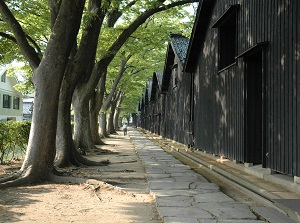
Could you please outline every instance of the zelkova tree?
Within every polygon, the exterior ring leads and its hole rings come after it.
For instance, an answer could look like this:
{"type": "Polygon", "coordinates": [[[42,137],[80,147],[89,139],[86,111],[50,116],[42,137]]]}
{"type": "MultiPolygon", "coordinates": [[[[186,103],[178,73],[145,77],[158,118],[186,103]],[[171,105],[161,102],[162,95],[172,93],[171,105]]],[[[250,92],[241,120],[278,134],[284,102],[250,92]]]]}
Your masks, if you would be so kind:
{"type": "Polygon", "coordinates": [[[145,86],[145,77],[144,79],[142,75],[138,75],[136,74],[131,76],[129,75],[124,78],[122,83],[121,84],[120,88],[123,92],[123,96],[121,100],[117,106],[117,110],[114,118],[115,126],[118,121],[120,117],[122,119],[129,117],[130,114],[139,112],[138,111],[138,105],[141,99],[141,92],[142,90],[145,86]]]}
{"type": "MultiPolygon", "coordinates": [[[[73,142],[72,135],[70,112],[72,97],[75,87],[80,78],[86,75],[83,73],[90,73],[94,63],[99,34],[104,17],[109,6],[109,0],[102,4],[102,1],[94,0],[88,2],[87,10],[83,19],[82,26],[80,43],[78,44],[75,42],[70,55],[63,80],[60,93],[58,120],[56,143],[56,157],[55,166],[63,167],[74,164],[78,166],[82,164],[89,165],[106,165],[108,161],[98,162],[93,162],[86,159],[76,150],[73,142]]],[[[43,45],[48,41],[47,34],[53,25],[59,11],[60,4],[53,1],[54,4],[50,4],[51,9],[49,13],[46,7],[45,1],[26,1],[17,7],[13,7],[19,19],[22,19],[22,24],[24,24],[24,31],[31,34],[26,36],[40,56],[43,51],[38,47],[43,45]],[[39,41],[34,43],[32,36],[39,41]],[[50,23],[47,18],[49,18],[49,14],[51,15],[50,23]],[[37,26],[32,29],[33,23],[37,26]]],[[[16,43],[15,38],[4,32],[0,32],[0,39],[8,49],[10,47],[5,39],[12,43],[16,43]]],[[[16,50],[16,52],[12,54],[5,53],[5,58],[8,62],[15,58],[21,58],[16,50]]],[[[25,85],[22,83],[18,89],[29,92],[28,87],[31,82],[29,77],[25,85]]],[[[5,23],[0,23],[0,27],[6,29],[5,23]]],[[[13,49],[19,49],[14,46],[13,49]]],[[[0,56],[2,51],[0,47],[0,56]]]]}
{"type": "MultiPolygon", "coordinates": [[[[64,150],[56,149],[56,132],[67,135],[66,139],[70,140],[70,128],[57,130],[57,122],[58,112],[69,113],[69,104],[72,97],[75,110],[79,115],[75,122],[77,129],[85,130],[84,125],[90,121],[80,122],[81,117],[89,117],[89,114],[78,112],[81,108],[89,109],[89,100],[94,92],[102,74],[106,72],[108,66],[117,53],[134,31],[152,15],[176,6],[194,2],[189,0],[175,2],[168,4],[161,0],[151,3],[151,7],[144,9],[142,5],[137,6],[138,15],[134,21],[125,28],[107,50],[102,51],[100,60],[95,63],[93,57],[88,57],[91,61],[87,62],[82,55],[93,54],[94,47],[88,49],[90,42],[84,44],[84,38],[94,40],[99,37],[92,24],[96,23],[101,27],[102,22],[111,1],[90,1],[89,9],[91,13],[87,23],[81,21],[85,0],[66,1],[48,0],[48,6],[51,14],[50,25],[51,29],[45,28],[51,35],[46,35],[37,34],[37,38],[45,35],[44,42],[37,44],[24,32],[25,28],[34,27],[34,23],[29,25],[23,29],[13,15],[3,0],[0,0],[1,26],[3,21],[11,32],[5,38],[18,45],[20,51],[34,72],[32,80],[35,91],[35,103],[29,143],[24,163],[18,173],[6,179],[1,179],[1,187],[20,185],[49,179],[56,172],[53,164],[56,155],[58,164],[62,166],[66,165],[84,163],[85,159],[81,160],[77,153],[69,149],[74,147],[71,142],[59,144],[64,150]],[[73,97],[71,92],[65,93],[65,98],[61,97],[67,82],[76,84],[76,90],[73,97]],[[77,47],[76,39],[81,22],[88,25],[82,32],[82,39],[77,47]],[[63,107],[57,103],[61,100],[66,102],[63,107]],[[101,11],[97,10],[100,3],[101,11]]],[[[89,142],[87,148],[93,145],[90,135],[90,128],[87,128],[88,133],[82,141],[76,140],[77,147],[85,146],[85,142],[89,142]]],[[[59,124],[69,123],[69,115],[60,114],[59,124]]],[[[37,1],[21,1],[27,3],[47,5],[45,0],[37,1]]],[[[138,1],[132,1],[127,4],[129,9],[138,1]]],[[[119,18],[119,13],[115,13],[114,19],[119,18]]],[[[8,34],[0,32],[0,37],[8,34]]],[[[18,8],[12,4],[11,9],[18,8]]],[[[75,139],[80,139],[76,134],[75,130],[75,139]]],[[[111,0],[115,4],[120,1],[111,0]]],[[[59,141],[65,137],[58,137],[59,141]]],[[[13,0],[6,3],[15,3],[13,0]]]]}
{"type": "Polygon", "coordinates": [[[93,140],[91,132],[91,125],[89,113],[89,102],[91,98],[94,94],[96,88],[102,75],[106,72],[109,65],[119,51],[125,43],[136,30],[150,17],[156,13],[160,12],[165,11],[172,8],[193,2],[197,2],[196,0],[192,1],[188,0],[181,0],[174,2],[170,3],[164,0],[160,0],[150,3],[145,3],[142,9],[139,1],[131,1],[140,5],[134,8],[134,5],[130,6],[131,7],[138,11],[138,16],[125,28],[122,31],[108,49],[103,52],[98,62],[95,63],[94,68],[89,78],[85,78],[77,84],[73,97],[73,101],[75,117],[75,130],[74,139],[78,148],[80,148],[84,150],[94,148],[93,140]]]}
{"type": "Polygon", "coordinates": [[[126,65],[128,61],[131,57],[131,55],[125,56],[125,52],[124,52],[121,54],[125,57],[121,60],[121,63],[118,74],[114,80],[109,93],[104,99],[100,110],[100,134],[105,137],[108,137],[106,129],[107,123],[106,121],[107,117],[106,115],[111,105],[111,101],[113,100],[114,96],[116,96],[116,90],[119,83],[126,70],[126,65]]]}
{"type": "MultiPolygon", "coordinates": [[[[119,130],[119,121],[121,110],[121,106],[123,101],[125,97],[125,93],[123,92],[122,92],[117,102],[115,110],[113,114],[113,123],[114,127],[113,127],[115,131],[118,130],[119,130]]],[[[109,125],[111,124],[109,121],[109,125]]],[[[109,126],[108,129],[110,128],[109,126]]]]}
{"type": "Polygon", "coordinates": [[[115,92],[113,97],[111,101],[110,102],[110,109],[107,120],[107,133],[110,134],[116,133],[116,131],[114,123],[114,116],[116,109],[116,107],[118,103],[119,102],[122,95],[122,92],[120,91],[116,91],[118,92],[115,92]]]}
{"type": "MultiPolygon", "coordinates": [[[[170,10],[166,11],[168,12],[158,13],[152,16],[132,34],[122,48],[122,52],[127,52],[133,57],[126,63],[126,69],[123,68],[125,75],[130,75],[133,79],[138,75],[142,75],[144,80],[153,73],[153,70],[163,66],[165,56],[166,44],[169,39],[169,34],[170,30],[181,33],[187,30],[188,25],[180,20],[180,16],[179,16],[170,10]],[[137,74],[133,75],[133,73],[137,74]]],[[[98,128],[101,136],[108,137],[108,134],[115,132],[111,119],[107,119],[111,123],[106,123],[107,115],[108,114],[114,113],[114,109],[108,108],[115,104],[111,102],[110,103],[111,97],[106,97],[102,104],[97,98],[97,94],[104,95],[104,89],[110,91],[109,95],[116,94],[114,91],[118,90],[115,84],[117,80],[122,81],[119,77],[119,75],[114,75],[114,73],[121,73],[117,71],[113,62],[118,61],[118,57],[115,57],[109,67],[107,75],[103,75],[100,80],[102,87],[97,89],[97,90],[91,101],[92,109],[91,123],[93,138],[98,132],[98,128]],[[100,110],[100,128],[96,125],[99,112],[100,110]],[[108,87],[112,81],[115,87],[114,88],[108,87]],[[112,75],[114,80],[110,80],[112,75]],[[104,77],[107,81],[103,82],[104,77]],[[94,108],[98,108],[97,112],[94,108]]],[[[182,13],[182,14],[186,18],[191,16],[182,13]]],[[[120,63],[122,64],[123,59],[122,58],[120,63]]],[[[113,25],[111,21],[109,25],[113,25]]],[[[99,95],[99,100],[102,100],[99,95]]],[[[186,12],[183,9],[182,12],[186,12]]]]}
{"type": "Polygon", "coordinates": [[[24,162],[20,170],[15,174],[7,178],[1,179],[0,187],[14,186],[24,184],[33,183],[38,181],[47,180],[55,171],[53,163],[55,155],[55,144],[57,121],[59,94],[62,80],[64,75],[71,50],[74,45],[79,29],[85,1],[83,0],[75,0],[71,1],[63,0],[59,3],[55,0],[49,0],[49,8],[52,9],[59,5],[58,13],[53,26],[52,31],[43,56],[41,59],[33,48],[28,42],[25,34],[22,28],[9,9],[3,0],[0,0],[0,12],[3,20],[7,23],[11,30],[22,53],[27,60],[34,71],[33,80],[35,91],[35,103],[31,129],[28,146],[24,162]]]}
{"type": "Polygon", "coordinates": [[[69,64],[68,64],[62,84],[60,92],[58,123],[56,139],[56,165],[60,167],[68,166],[71,164],[78,165],[82,164],[89,165],[104,165],[108,162],[93,162],[86,159],[81,156],[75,146],[73,140],[71,124],[71,112],[72,96],[78,82],[83,81],[84,78],[88,78],[92,71],[96,54],[98,40],[103,21],[106,14],[107,8],[110,5],[101,5],[102,2],[98,0],[90,0],[89,3],[88,10],[85,21],[85,26],[82,31],[82,35],[79,46],[74,45],[69,64]]]}

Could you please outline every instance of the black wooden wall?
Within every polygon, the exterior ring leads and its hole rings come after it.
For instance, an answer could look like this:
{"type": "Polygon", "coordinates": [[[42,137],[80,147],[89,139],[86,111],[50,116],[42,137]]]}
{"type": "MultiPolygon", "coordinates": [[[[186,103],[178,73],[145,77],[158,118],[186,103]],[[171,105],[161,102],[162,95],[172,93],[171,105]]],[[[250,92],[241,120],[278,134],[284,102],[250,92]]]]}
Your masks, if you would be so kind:
{"type": "Polygon", "coordinates": [[[300,108],[300,76],[299,72],[300,60],[300,21],[300,2],[296,0],[268,0],[260,1],[238,0],[218,0],[214,6],[209,28],[204,41],[203,48],[199,50],[198,64],[194,69],[194,82],[195,86],[194,105],[194,117],[195,147],[243,162],[259,162],[259,158],[264,166],[283,173],[300,176],[300,120],[299,116],[300,108]],[[218,29],[210,28],[223,14],[230,6],[236,4],[240,5],[237,16],[237,49],[236,56],[240,56],[234,65],[218,73],[218,29]],[[256,99],[249,99],[256,93],[257,89],[251,93],[251,89],[253,85],[249,84],[253,78],[245,75],[252,70],[246,67],[251,65],[247,56],[252,52],[251,49],[257,50],[262,59],[261,83],[256,82],[262,86],[261,101],[262,110],[261,116],[256,119],[251,118],[249,113],[253,112],[251,101],[256,99]],[[249,136],[251,120],[255,123],[260,117],[262,148],[258,150],[249,144],[249,136]],[[267,43],[260,48],[260,43],[267,43]]]}
{"type": "MultiPolygon", "coordinates": [[[[163,131],[162,129],[161,135],[169,139],[185,144],[189,144],[189,133],[190,111],[190,95],[191,79],[191,75],[183,73],[181,68],[179,67],[174,69],[173,69],[168,87],[168,91],[162,95],[162,101],[164,108],[162,115],[163,131]]],[[[177,64],[177,61],[174,62],[177,64]]]]}
{"type": "MultiPolygon", "coordinates": [[[[179,69],[173,70],[166,91],[161,94],[157,91],[154,102],[144,102],[141,111],[141,123],[142,127],[170,139],[186,144],[191,144],[190,131],[193,131],[194,147],[216,154],[222,155],[234,160],[258,164],[262,163],[264,167],[283,173],[295,176],[300,176],[300,46],[300,2],[296,0],[216,0],[214,5],[206,0],[207,7],[213,7],[211,16],[202,16],[207,19],[208,29],[202,30],[202,36],[191,41],[203,41],[196,50],[197,55],[191,54],[193,67],[189,70],[192,74],[184,73],[179,69]],[[219,71],[219,29],[212,27],[232,5],[239,5],[237,12],[236,57],[235,63],[223,70],[219,71]],[[176,76],[176,85],[173,81],[176,76]]],[[[204,22],[195,25],[202,26],[204,22]]]]}

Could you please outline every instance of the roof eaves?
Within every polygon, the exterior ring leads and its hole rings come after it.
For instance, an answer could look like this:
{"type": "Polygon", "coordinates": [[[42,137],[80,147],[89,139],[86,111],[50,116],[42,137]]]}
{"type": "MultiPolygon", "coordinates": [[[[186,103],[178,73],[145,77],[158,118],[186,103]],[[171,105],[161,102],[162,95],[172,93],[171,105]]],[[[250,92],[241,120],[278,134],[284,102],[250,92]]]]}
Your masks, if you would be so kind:
{"type": "Polygon", "coordinates": [[[199,4],[196,17],[189,44],[187,52],[187,55],[184,66],[183,65],[183,70],[187,72],[192,72],[193,67],[197,61],[197,52],[201,51],[206,34],[209,27],[209,23],[211,19],[211,16],[216,0],[202,0],[199,4]]]}
{"type": "Polygon", "coordinates": [[[180,34],[176,34],[170,33],[171,45],[173,49],[175,55],[178,59],[180,63],[180,66],[183,68],[186,58],[187,54],[187,52],[189,44],[189,40],[187,37],[183,36],[180,34]]]}

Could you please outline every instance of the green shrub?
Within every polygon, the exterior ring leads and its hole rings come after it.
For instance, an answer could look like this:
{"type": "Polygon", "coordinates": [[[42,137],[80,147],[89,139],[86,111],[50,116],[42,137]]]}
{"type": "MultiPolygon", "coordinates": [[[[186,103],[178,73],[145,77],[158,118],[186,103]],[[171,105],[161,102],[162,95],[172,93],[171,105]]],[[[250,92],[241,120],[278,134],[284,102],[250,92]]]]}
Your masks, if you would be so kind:
{"type": "Polygon", "coordinates": [[[25,121],[17,122],[10,121],[6,122],[0,122],[0,164],[2,164],[6,161],[15,158],[24,154],[26,150],[28,142],[30,130],[31,122],[29,121],[25,121]]]}

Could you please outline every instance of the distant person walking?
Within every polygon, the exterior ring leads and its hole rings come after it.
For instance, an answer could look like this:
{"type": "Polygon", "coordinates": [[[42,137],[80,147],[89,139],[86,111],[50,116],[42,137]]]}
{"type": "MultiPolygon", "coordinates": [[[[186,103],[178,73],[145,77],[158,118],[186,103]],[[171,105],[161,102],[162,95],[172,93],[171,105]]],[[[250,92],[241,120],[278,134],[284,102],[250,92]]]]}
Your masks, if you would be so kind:
{"type": "Polygon", "coordinates": [[[125,124],[123,124],[123,128],[122,126],[123,130],[124,136],[127,135],[127,125],[125,124]]]}

